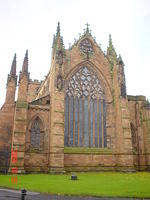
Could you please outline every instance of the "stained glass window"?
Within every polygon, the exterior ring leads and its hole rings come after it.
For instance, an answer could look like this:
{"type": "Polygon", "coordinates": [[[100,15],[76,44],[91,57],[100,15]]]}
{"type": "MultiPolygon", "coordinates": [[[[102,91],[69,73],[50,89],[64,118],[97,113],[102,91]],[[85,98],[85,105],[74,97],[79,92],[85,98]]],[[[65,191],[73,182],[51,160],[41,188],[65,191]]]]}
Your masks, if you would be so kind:
{"type": "Polygon", "coordinates": [[[33,121],[30,132],[31,132],[31,137],[30,137],[31,139],[30,144],[31,142],[31,147],[35,148],[39,148],[42,147],[43,138],[42,137],[43,130],[41,130],[42,128],[42,123],[39,117],[35,117],[37,118],[33,121]]]}
{"type": "Polygon", "coordinates": [[[103,98],[103,91],[101,87],[99,79],[97,77],[94,72],[90,70],[86,67],[82,67],[72,76],[70,80],[66,90],[66,94],[69,96],[77,96],[78,98],[81,97],[87,97],[89,96],[94,99],[98,98],[103,98]]]}
{"type": "Polygon", "coordinates": [[[65,146],[92,147],[107,147],[106,126],[106,105],[104,93],[99,80],[95,72],[87,67],[83,66],[77,71],[73,74],[67,83],[66,87],[65,108],[65,146]]]}

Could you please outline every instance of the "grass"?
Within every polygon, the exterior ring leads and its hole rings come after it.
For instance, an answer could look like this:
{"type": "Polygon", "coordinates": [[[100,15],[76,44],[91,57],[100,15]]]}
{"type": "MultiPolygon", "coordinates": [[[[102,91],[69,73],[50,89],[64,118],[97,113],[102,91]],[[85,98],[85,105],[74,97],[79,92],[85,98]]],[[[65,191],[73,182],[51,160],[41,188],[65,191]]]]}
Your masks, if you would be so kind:
{"type": "Polygon", "coordinates": [[[55,194],[72,195],[95,196],[118,197],[129,197],[146,198],[150,197],[150,173],[143,172],[133,173],[126,173],[108,172],[102,173],[76,173],[79,179],[80,180],[74,181],[70,181],[70,175],[57,175],[41,174],[21,175],[17,175],[18,179],[18,184],[13,184],[8,180],[13,176],[9,175],[0,175],[0,186],[3,187],[14,188],[18,189],[25,188],[31,191],[36,191],[44,193],[55,194]]]}

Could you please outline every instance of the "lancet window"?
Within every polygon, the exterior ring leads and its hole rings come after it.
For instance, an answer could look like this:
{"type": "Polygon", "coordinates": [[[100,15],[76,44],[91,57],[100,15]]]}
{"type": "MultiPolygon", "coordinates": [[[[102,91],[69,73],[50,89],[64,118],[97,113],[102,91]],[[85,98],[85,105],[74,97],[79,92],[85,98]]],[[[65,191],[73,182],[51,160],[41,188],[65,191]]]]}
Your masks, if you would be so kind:
{"type": "Polygon", "coordinates": [[[32,148],[42,148],[43,146],[43,131],[44,133],[43,129],[43,125],[41,119],[38,117],[36,117],[31,126],[30,134],[31,132],[30,139],[30,143],[32,148]]]}

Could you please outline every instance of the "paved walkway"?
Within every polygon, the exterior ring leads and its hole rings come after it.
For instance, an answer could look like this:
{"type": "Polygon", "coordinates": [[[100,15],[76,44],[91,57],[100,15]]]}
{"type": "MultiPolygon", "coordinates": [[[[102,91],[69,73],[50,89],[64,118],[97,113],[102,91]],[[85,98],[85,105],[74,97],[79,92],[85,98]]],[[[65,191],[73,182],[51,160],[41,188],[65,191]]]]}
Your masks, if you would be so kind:
{"type": "MultiPolygon", "coordinates": [[[[89,197],[85,197],[69,196],[53,195],[39,194],[41,193],[31,192],[27,192],[27,194],[25,198],[25,200],[133,200],[133,198],[103,198],[89,197]]],[[[20,191],[14,190],[12,190],[0,188],[0,200],[21,200],[21,195],[20,191]]],[[[140,199],[135,199],[138,200],[142,200],[140,199]]],[[[149,199],[144,199],[147,200],[149,199]]]]}

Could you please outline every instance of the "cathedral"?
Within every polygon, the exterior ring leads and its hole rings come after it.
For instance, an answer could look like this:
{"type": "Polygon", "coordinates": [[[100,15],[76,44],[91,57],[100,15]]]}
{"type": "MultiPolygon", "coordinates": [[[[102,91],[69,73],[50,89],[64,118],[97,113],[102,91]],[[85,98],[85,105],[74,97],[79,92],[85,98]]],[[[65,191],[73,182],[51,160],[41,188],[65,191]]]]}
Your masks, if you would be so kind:
{"type": "Polygon", "coordinates": [[[28,173],[37,172],[58,173],[76,171],[127,171],[150,170],[150,105],[144,96],[135,96],[127,95],[123,59],[117,55],[110,34],[107,52],[103,52],[101,48],[96,42],[89,29],[88,24],[82,35],[66,50],[63,44],[63,39],[60,32],[60,24],[58,23],[56,34],[54,35],[52,49],[51,64],[49,72],[43,81],[33,80],[30,77],[28,62],[28,50],[26,52],[20,73],[17,77],[16,70],[16,55],[14,56],[10,71],[8,75],[5,101],[3,105],[0,109],[0,172],[11,173],[14,168],[17,169],[17,173],[28,173]],[[15,163],[13,157],[15,151],[16,153],[15,163]],[[17,90],[17,98],[15,99],[16,88],[17,90]]]}

